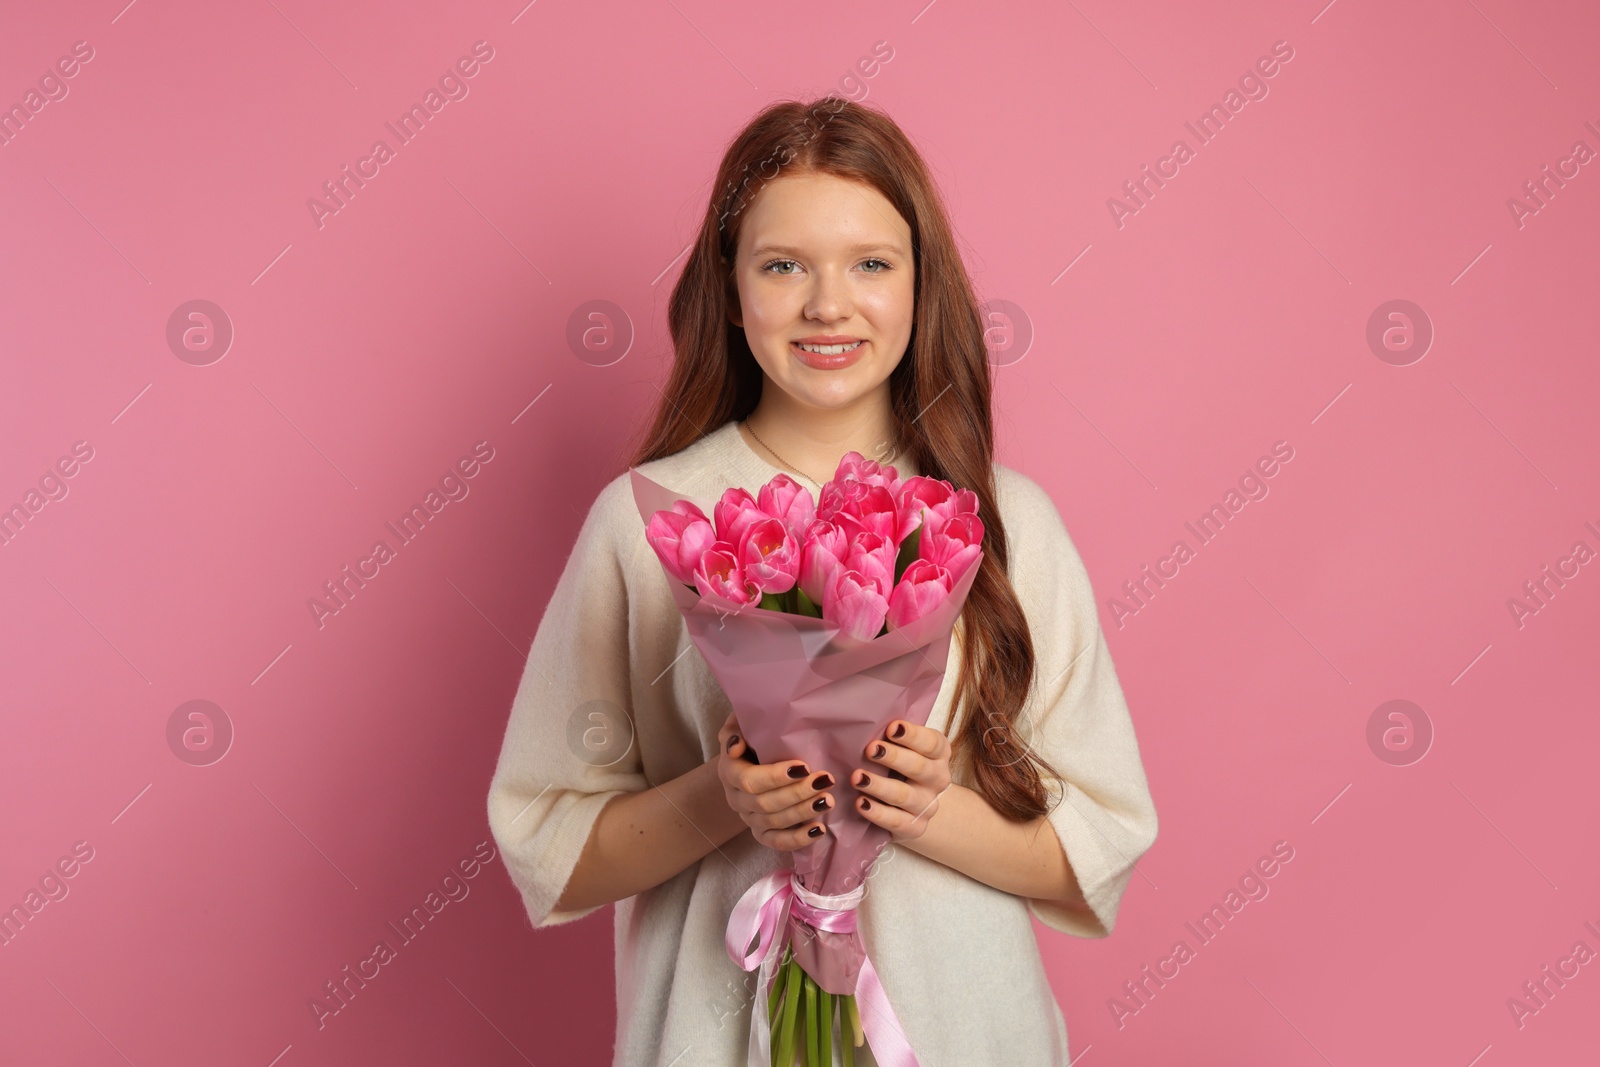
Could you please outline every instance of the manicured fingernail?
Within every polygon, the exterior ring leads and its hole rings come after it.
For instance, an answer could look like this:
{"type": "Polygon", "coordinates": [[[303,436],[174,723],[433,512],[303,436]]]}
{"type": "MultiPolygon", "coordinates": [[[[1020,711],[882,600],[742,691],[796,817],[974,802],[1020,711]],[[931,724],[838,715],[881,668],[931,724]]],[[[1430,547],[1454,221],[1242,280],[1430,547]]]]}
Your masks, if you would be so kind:
{"type": "Polygon", "coordinates": [[[905,732],[906,727],[904,723],[897,724],[892,732],[891,736],[895,738],[901,737],[905,732]]]}
{"type": "Polygon", "coordinates": [[[731,752],[732,749],[739,740],[737,733],[730,736],[727,745],[727,750],[731,752]]]}
{"type": "Polygon", "coordinates": [[[826,796],[820,796],[812,803],[812,808],[815,810],[825,810],[828,805],[828,800],[826,796]]]}
{"type": "Polygon", "coordinates": [[[880,743],[874,746],[874,750],[871,754],[873,758],[881,758],[886,752],[885,746],[880,743]]]}
{"type": "Polygon", "coordinates": [[[857,786],[863,788],[867,786],[871,778],[864,772],[862,773],[857,781],[857,786]]]}
{"type": "Polygon", "coordinates": [[[814,826],[808,830],[808,836],[815,837],[821,836],[824,831],[822,826],[814,826]]]}
{"type": "Polygon", "coordinates": [[[816,777],[811,783],[814,789],[824,789],[829,787],[835,783],[832,777],[828,772],[823,772],[816,777]]]}
{"type": "Polygon", "coordinates": [[[809,774],[809,770],[802,763],[789,768],[787,772],[789,777],[797,779],[804,777],[809,774]]]}
{"type": "Polygon", "coordinates": [[[865,797],[860,797],[861,807],[864,810],[871,808],[871,803],[869,799],[865,797]]]}

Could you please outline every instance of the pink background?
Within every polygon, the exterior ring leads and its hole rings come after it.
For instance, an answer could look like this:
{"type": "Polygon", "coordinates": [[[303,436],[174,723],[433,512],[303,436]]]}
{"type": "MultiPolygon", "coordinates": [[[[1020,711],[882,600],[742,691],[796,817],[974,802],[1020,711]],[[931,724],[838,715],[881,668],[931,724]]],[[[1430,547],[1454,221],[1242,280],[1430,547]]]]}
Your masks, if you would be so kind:
{"type": "Polygon", "coordinates": [[[181,4],[109,2],[20,8],[0,38],[0,104],[18,102],[80,40],[94,55],[1,151],[0,508],[64,487],[0,548],[4,745],[0,752],[0,907],[18,906],[80,841],[92,856],[0,951],[1,1061],[67,1064],[609,1064],[611,912],[535,935],[499,858],[477,867],[487,786],[526,649],[580,522],[667,371],[665,303],[727,138],[768,100],[835,89],[884,106],[921,146],[947,196],[981,296],[1012,308],[995,319],[1000,457],[1049,489],[1086,561],[1140,739],[1162,826],[1107,941],[1039,934],[1076,1055],[1085,1064],[1559,1064],[1600,1041],[1600,962],[1588,962],[1520,1026],[1507,1001],[1583,943],[1600,953],[1595,770],[1600,564],[1589,562],[1519,627],[1507,603],[1581,541],[1600,551],[1594,323],[1600,163],[1590,162],[1519,224],[1507,203],[1581,141],[1600,150],[1599,16],[1580,2],[1112,4],[821,3],[761,12],[737,3],[181,4]],[[306,205],[479,40],[494,50],[454,100],[320,228],[306,205]],[[1294,458],[1140,610],[1120,625],[1110,601],[1281,440],[1294,458]],[[419,536],[320,627],[307,605],[482,440],[493,454],[419,536]],[[321,1029],[308,1004],[441,884],[458,895],[321,1029]],[[1295,854],[1210,944],[1187,930],[1280,840],[1295,854]],[[1210,144],[1185,129],[1281,41],[1294,52],[1210,144]],[[1389,300],[1412,301],[1435,331],[1427,353],[1369,347],[1367,320],[1389,300]],[[226,354],[168,345],[168,318],[196,298],[217,304],[235,332],[226,354]],[[1119,228],[1106,204],[1181,137],[1196,154],[1119,228]],[[1375,710],[1400,698],[1420,708],[1433,736],[1395,752],[1367,738],[1375,710]],[[593,299],[618,307],[610,352],[570,347],[569,322],[593,299]],[[1122,989],[1182,938],[1195,954],[1142,1006],[1122,989]],[[192,753],[167,730],[192,699],[221,708],[192,753]],[[81,440],[93,454],[58,482],[47,475],[81,440]],[[850,78],[881,40],[893,58],[850,78]]]}

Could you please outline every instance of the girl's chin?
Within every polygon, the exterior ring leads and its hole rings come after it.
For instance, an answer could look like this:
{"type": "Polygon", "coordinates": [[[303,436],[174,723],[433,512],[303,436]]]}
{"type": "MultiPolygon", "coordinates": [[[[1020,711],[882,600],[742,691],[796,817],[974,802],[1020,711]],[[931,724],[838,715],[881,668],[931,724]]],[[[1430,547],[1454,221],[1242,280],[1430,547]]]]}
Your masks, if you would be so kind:
{"type": "Polygon", "coordinates": [[[802,410],[820,411],[837,411],[850,408],[873,392],[873,388],[859,388],[854,383],[846,388],[842,382],[833,388],[813,389],[794,382],[775,382],[776,386],[782,389],[794,406],[802,410]]]}

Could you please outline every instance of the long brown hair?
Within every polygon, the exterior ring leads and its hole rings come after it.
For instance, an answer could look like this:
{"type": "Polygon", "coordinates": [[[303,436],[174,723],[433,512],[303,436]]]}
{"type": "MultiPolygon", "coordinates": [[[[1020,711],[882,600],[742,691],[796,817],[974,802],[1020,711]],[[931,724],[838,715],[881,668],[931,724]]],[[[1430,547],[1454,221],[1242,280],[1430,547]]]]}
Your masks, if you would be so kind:
{"type": "Polygon", "coordinates": [[[652,424],[634,456],[632,466],[676,453],[732,419],[742,419],[756,408],[764,379],[742,329],[729,322],[728,308],[738,300],[734,272],[740,229],[745,212],[762,186],[783,174],[825,173],[872,186],[891,202],[910,226],[915,267],[915,317],[906,353],[888,379],[895,439],[920,473],[973,490],[985,528],[983,560],[959,622],[963,664],[953,692],[951,722],[965,699],[970,709],[952,743],[952,759],[967,758],[977,788],[1005,817],[1024,822],[1049,811],[1041,768],[1059,780],[1057,772],[1015,734],[1015,723],[1034,680],[1035,658],[1030,630],[1008,575],[1009,543],[994,491],[990,368],[977,301],[936,189],[920,156],[896,123],[876,109],[831,94],[815,102],[783,101],[764,108],[733,141],[721,162],[712,196],[687,262],[671,293],[668,320],[676,358],[652,424]]]}

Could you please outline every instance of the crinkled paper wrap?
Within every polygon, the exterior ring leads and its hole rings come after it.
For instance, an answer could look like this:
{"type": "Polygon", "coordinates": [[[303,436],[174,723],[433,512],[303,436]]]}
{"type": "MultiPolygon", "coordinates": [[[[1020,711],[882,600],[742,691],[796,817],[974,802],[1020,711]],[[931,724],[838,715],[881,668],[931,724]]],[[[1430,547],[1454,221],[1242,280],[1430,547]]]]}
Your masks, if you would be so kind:
{"type": "MultiPolygon", "coordinates": [[[[691,639],[733,706],[740,733],[764,764],[801,759],[814,771],[833,774],[836,805],[820,815],[829,832],[790,854],[798,881],[810,892],[841,896],[862,884],[891,834],[866,820],[855,808],[854,767],[878,774],[864,753],[869,741],[879,738],[892,719],[925,725],[942,683],[953,630],[982,559],[971,564],[938,610],[906,626],[862,643],[822,620],[751,606],[732,612],[702,600],[698,592],[667,576],[691,639]]],[[[815,931],[794,915],[792,946],[803,969],[826,991],[840,995],[855,993],[865,951],[858,932],[815,931]]],[[[690,500],[710,518],[715,504],[667,489],[634,469],[631,473],[635,501],[644,522],[679,499],[690,500]]]]}

